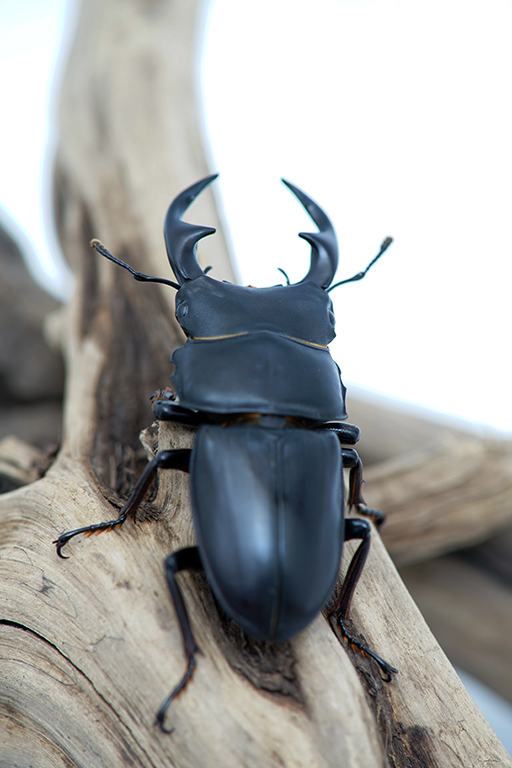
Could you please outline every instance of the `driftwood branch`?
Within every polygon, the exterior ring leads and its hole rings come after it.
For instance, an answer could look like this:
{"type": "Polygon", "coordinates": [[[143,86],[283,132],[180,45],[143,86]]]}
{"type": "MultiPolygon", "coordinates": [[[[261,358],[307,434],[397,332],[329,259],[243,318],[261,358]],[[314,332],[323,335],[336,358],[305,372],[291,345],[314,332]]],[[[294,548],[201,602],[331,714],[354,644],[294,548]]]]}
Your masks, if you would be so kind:
{"type": "MultiPolygon", "coordinates": [[[[401,576],[439,642],[453,663],[476,678],[484,682],[512,704],[512,665],[510,661],[512,628],[512,580],[479,562],[475,549],[463,553],[448,555],[401,569],[401,576]]],[[[509,568],[512,561],[512,528],[507,535],[500,535],[494,544],[506,544],[509,568]]],[[[490,541],[477,549],[484,550],[492,545],[490,541]]]]}
{"type": "Polygon", "coordinates": [[[365,460],[365,497],[370,504],[386,510],[389,516],[382,530],[383,539],[416,603],[451,661],[512,702],[512,662],[509,654],[512,623],[512,441],[505,439],[480,439],[468,433],[437,423],[433,413],[430,420],[351,398],[350,415],[362,429],[361,452],[365,460]]]}
{"type": "Polygon", "coordinates": [[[8,230],[9,224],[7,218],[0,217],[0,440],[14,433],[21,439],[43,448],[52,444],[56,447],[60,438],[62,415],[63,369],[60,352],[47,345],[45,321],[48,314],[58,310],[58,302],[51,297],[32,280],[23,258],[21,250],[8,230]]]}
{"type": "Polygon", "coordinates": [[[402,566],[481,542],[512,523],[512,440],[484,439],[451,427],[388,408],[352,398],[349,404],[349,417],[361,427],[362,435],[360,452],[365,462],[365,498],[369,505],[386,510],[387,521],[382,533],[384,542],[395,563],[402,566]]]}
{"type": "MultiPolygon", "coordinates": [[[[177,472],[162,473],[156,497],[145,502],[137,519],[118,531],[69,544],[69,561],[58,560],[51,543],[62,531],[114,517],[145,456],[137,436],[150,422],[149,394],[167,383],[170,353],[182,340],[172,316],[172,292],[155,285],[141,286],[89,251],[89,238],[99,235],[116,255],[142,271],[160,274],[166,266],[161,231],[165,209],[175,193],[207,172],[200,144],[193,95],[193,44],[198,4],[188,0],[153,5],[138,1],[121,8],[112,0],[86,1],[63,91],[61,144],[56,175],[58,225],[63,245],[77,275],[77,293],[60,327],[68,368],[63,444],[55,462],[41,479],[1,497],[0,688],[2,761],[6,764],[50,766],[295,766],[511,766],[509,758],[469,698],[406,591],[376,533],[369,562],[356,593],[352,618],[355,631],[400,670],[391,684],[384,684],[372,662],[355,655],[340,643],[323,616],[288,644],[277,646],[250,642],[218,610],[203,578],[183,575],[185,597],[202,652],[195,678],[168,712],[174,733],[165,736],[153,726],[156,712],[185,667],[181,639],[164,580],[163,561],[169,551],[194,542],[186,479],[177,472]]],[[[159,446],[189,446],[193,437],[189,430],[160,427],[159,446]]],[[[206,257],[216,277],[233,279],[228,261],[221,246],[206,257]]],[[[217,214],[207,194],[193,215],[215,227],[217,214]]]]}

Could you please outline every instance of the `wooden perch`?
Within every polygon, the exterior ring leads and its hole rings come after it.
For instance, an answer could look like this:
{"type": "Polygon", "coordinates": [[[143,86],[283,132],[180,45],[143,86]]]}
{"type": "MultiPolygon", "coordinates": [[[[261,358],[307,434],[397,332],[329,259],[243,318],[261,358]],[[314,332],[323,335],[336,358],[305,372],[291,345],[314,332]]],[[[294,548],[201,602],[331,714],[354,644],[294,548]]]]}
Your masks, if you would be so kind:
{"type": "Polygon", "coordinates": [[[10,490],[36,481],[45,473],[51,462],[50,458],[42,451],[14,436],[9,436],[0,441],[0,482],[5,484],[5,490],[10,490]]]}
{"type": "MultiPolygon", "coordinates": [[[[455,555],[448,555],[402,568],[400,574],[436,637],[453,663],[486,684],[512,704],[512,674],[511,651],[512,623],[512,583],[495,576],[492,572],[479,566],[469,551],[455,555]]],[[[509,533],[508,562],[512,562],[512,528],[509,533]]]]}
{"type": "Polygon", "coordinates": [[[387,520],[382,532],[383,540],[395,563],[402,566],[481,542],[512,523],[512,440],[483,439],[463,431],[398,411],[354,398],[349,399],[349,418],[361,427],[362,435],[360,452],[365,463],[365,499],[370,506],[382,509],[387,513],[387,520]]]}
{"type": "Polygon", "coordinates": [[[374,463],[365,465],[365,497],[370,504],[389,512],[382,534],[383,539],[408,588],[438,640],[452,662],[512,702],[512,665],[510,655],[512,623],[512,444],[509,440],[483,439],[435,422],[435,416],[429,421],[351,398],[349,414],[362,429],[361,454],[374,463]],[[488,539],[497,531],[493,538],[458,555],[439,556],[488,539]]]}
{"type": "Polygon", "coordinates": [[[46,449],[51,443],[55,448],[60,440],[62,413],[62,398],[64,377],[61,352],[48,346],[43,320],[52,312],[58,312],[58,302],[32,280],[23,258],[21,249],[7,229],[9,222],[5,221],[5,228],[0,224],[0,440],[14,433],[21,439],[46,449]]]}
{"type": "MultiPolygon", "coordinates": [[[[166,266],[161,231],[166,206],[179,189],[206,174],[192,98],[192,43],[198,4],[188,0],[149,5],[141,0],[121,8],[112,0],[86,0],[63,92],[61,143],[56,176],[58,226],[63,244],[77,274],[77,292],[61,330],[68,370],[63,444],[57,459],[43,478],[0,498],[0,655],[1,759],[4,764],[47,767],[184,766],[231,768],[243,766],[335,767],[414,766],[511,766],[512,762],[468,696],[405,589],[376,532],[369,562],[356,592],[352,617],[354,631],[400,670],[394,681],[386,685],[372,662],[343,647],[322,615],[294,640],[281,646],[251,642],[219,613],[204,578],[183,575],[185,598],[202,652],[194,680],[173,704],[168,716],[174,732],[167,736],[154,727],[155,712],[185,669],[181,638],[164,579],[163,560],[170,551],[194,542],[186,478],[179,472],[162,473],[156,497],[144,503],[137,521],[128,521],[122,530],[70,543],[67,561],[59,560],[51,543],[64,530],[114,517],[140,468],[137,433],[152,421],[148,395],[168,382],[170,353],[182,338],[172,317],[173,292],[156,285],[140,285],[89,251],[89,238],[100,235],[114,253],[140,270],[160,275],[166,266]]],[[[190,430],[160,426],[159,447],[191,445],[190,430]]],[[[233,278],[223,250],[207,255],[216,277],[233,278]]],[[[210,197],[204,195],[196,220],[216,225],[216,214],[210,197]]]]}

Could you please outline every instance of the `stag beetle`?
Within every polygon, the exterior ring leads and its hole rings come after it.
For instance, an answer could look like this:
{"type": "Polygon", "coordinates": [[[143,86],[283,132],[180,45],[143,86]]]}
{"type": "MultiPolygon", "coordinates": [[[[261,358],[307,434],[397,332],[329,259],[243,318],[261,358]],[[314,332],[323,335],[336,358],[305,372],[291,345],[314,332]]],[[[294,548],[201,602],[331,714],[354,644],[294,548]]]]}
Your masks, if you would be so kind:
{"type": "Polygon", "coordinates": [[[244,287],[209,278],[197,262],[196,249],[198,241],[216,230],[182,222],[182,216],[199,193],[217,177],[213,174],[189,187],[175,198],[168,210],[163,228],[168,256],[177,283],[139,273],[110,253],[97,239],[90,243],[99,253],[128,270],[137,280],[164,283],[176,289],[176,317],[188,340],[172,354],[174,395],[153,402],[155,418],[198,428],[192,450],[161,450],[148,464],[117,519],[66,532],[55,541],[60,558],[63,546],[74,536],[114,529],[134,514],[159,469],[178,469],[190,473],[191,500],[198,546],[181,549],[168,556],[165,563],[167,581],[181,629],[188,665],[185,674],[159,710],[156,721],[164,731],[165,710],[193,675],[198,650],[176,574],[183,570],[204,570],[219,604],[244,632],[253,637],[280,643],[304,629],[328,603],[338,578],[344,540],[361,540],[351,562],[341,592],[330,615],[334,617],[344,639],[377,662],[389,681],[396,670],[347,631],[344,621],[369,550],[371,526],[367,518],[344,518],[343,468],[350,468],[348,506],[380,523],[383,513],[367,508],[361,494],[362,464],[353,446],[359,439],[359,427],[342,423],[346,418],[344,385],[327,346],[335,336],[333,307],[327,291],[342,284],[361,279],[392,242],[388,237],[366,270],[332,286],[338,263],[338,249],[334,228],[323,210],[298,188],[283,180],[305,209],[320,231],[300,234],[312,247],[309,273],[298,283],[262,288],[244,287]]]}

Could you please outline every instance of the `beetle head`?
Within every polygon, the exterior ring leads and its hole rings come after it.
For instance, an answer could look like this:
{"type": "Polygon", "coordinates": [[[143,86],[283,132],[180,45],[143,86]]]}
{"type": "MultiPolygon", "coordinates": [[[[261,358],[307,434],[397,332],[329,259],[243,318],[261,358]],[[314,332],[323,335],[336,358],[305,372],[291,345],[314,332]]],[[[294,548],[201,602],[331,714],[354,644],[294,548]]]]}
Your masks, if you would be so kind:
{"type": "Polygon", "coordinates": [[[326,290],[332,282],[338,264],[338,251],[336,237],[331,222],[319,206],[300,190],[288,182],[284,182],[299,200],[320,230],[314,233],[301,232],[300,236],[311,244],[310,270],[300,282],[290,285],[255,289],[215,280],[205,275],[197,260],[196,251],[198,241],[216,230],[183,222],[180,218],[198,194],[217,177],[212,175],[196,183],[178,195],[169,208],[164,229],[169,260],[180,286],[176,298],[176,317],[186,335],[198,340],[212,340],[261,331],[267,331],[290,337],[308,344],[326,347],[335,336],[332,304],[326,290]]]}
{"type": "MultiPolygon", "coordinates": [[[[179,194],[170,205],[165,219],[164,234],[169,261],[180,286],[187,281],[197,279],[205,274],[198,262],[196,252],[198,241],[208,235],[213,234],[216,230],[212,228],[189,224],[182,221],[181,217],[194,200],[218,175],[214,174],[197,182],[179,194]]],[[[288,187],[302,204],[320,231],[312,233],[302,232],[298,235],[311,244],[310,269],[300,283],[311,282],[326,290],[331,284],[338,265],[338,246],[333,226],[326,214],[316,203],[303,192],[289,182],[283,179],[283,183],[288,187]]]]}

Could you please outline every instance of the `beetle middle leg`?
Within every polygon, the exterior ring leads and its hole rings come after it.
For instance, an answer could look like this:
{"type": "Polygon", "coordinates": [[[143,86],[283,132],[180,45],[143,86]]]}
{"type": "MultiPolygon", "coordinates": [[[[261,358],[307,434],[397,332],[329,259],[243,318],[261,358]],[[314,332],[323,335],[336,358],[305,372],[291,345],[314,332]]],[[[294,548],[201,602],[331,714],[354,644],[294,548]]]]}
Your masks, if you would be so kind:
{"type": "Polygon", "coordinates": [[[343,638],[349,643],[352,648],[356,648],[364,656],[369,656],[374,659],[385,674],[387,683],[391,680],[391,674],[398,672],[391,665],[379,656],[348,631],[344,621],[348,615],[354,592],[367,558],[370,546],[371,528],[368,521],[355,518],[348,518],[345,522],[345,541],[352,539],[361,539],[361,543],[352,558],[339,596],[335,606],[328,614],[328,619],[334,618],[343,638]]]}
{"type": "Polygon", "coordinates": [[[135,515],[142,500],[154,479],[158,469],[179,469],[188,472],[191,449],[160,450],[155,457],[149,462],[139,480],[134,487],[129,498],[116,519],[76,529],[62,534],[52,543],[56,544],[58,556],[64,559],[68,557],[62,554],[62,548],[73,537],[80,534],[86,534],[87,536],[109,530],[123,524],[130,514],[135,515]]]}
{"type": "Polygon", "coordinates": [[[345,468],[350,469],[348,504],[349,509],[355,507],[358,513],[373,519],[378,529],[382,525],[385,520],[385,514],[381,511],[377,509],[372,509],[367,507],[362,495],[363,473],[362,463],[357,451],[351,448],[342,448],[343,466],[345,468]]]}
{"type": "MultiPolygon", "coordinates": [[[[383,512],[376,509],[372,509],[367,507],[362,495],[363,473],[363,469],[361,460],[356,450],[352,448],[342,447],[343,467],[350,470],[348,504],[349,508],[354,507],[358,513],[373,519],[378,529],[385,520],[385,516],[383,512]]],[[[342,444],[354,445],[359,441],[360,431],[357,426],[348,423],[340,422],[327,422],[316,428],[319,430],[330,431],[335,433],[342,444]]]]}

